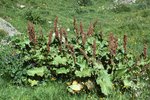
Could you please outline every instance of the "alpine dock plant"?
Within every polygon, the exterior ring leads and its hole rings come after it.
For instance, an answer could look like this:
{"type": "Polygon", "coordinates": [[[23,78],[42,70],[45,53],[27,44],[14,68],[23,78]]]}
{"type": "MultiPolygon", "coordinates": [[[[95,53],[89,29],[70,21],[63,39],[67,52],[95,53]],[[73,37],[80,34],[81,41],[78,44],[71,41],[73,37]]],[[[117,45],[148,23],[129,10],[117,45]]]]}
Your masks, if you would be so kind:
{"type": "Polygon", "coordinates": [[[124,35],[123,40],[119,39],[112,33],[110,33],[108,40],[104,38],[103,32],[96,33],[95,27],[97,22],[91,23],[87,31],[83,30],[83,25],[81,21],[78,29],[77,21],[74,16],[73,28],[73,32],[77,35],[71,38],[68,38],[68,32],[63,28],[58,28],[58,17],[56,17],[54,21],[54,27],[47,36],[43,36],[43,39],[39,39],[38,34],[35,34],[34,27],[30,21],[28,24],[28,34],[29,39],[27,41],[26,35],[24,40],[18,40],[21,38],[15,38],[12,42],[17,50],[17,55],[22,55],[24,61],[23,66],[26,70],[26,75],[27,83],[31,85],[31,86],[38,85],[40,82],[45,81],[50,78],[55,77],[59,79],[72,81],[75,80],[77,81],[68,86],[68,90],[74,93],[77,87],[78,92],[84,90],[96,90],[99,94],[103,94],[107,96],[112,93],[114,88],[119,88],[122,93],[125,88],[130,90],[135,89],[140,78],[139,72],[144,71],[146,75],[146,71],[143,67],[149,64],[150,60],[148,58],[147,51],[147,47],[145,44],[143,52],[143,56],[137,61],[135,56],[131,53],[127,51],[127,35],[124,35]],[[92,88],[88,85],[88,83],[91,84],[92,88]],[[83,88],[79,88],[79,86],[83,88]]]}

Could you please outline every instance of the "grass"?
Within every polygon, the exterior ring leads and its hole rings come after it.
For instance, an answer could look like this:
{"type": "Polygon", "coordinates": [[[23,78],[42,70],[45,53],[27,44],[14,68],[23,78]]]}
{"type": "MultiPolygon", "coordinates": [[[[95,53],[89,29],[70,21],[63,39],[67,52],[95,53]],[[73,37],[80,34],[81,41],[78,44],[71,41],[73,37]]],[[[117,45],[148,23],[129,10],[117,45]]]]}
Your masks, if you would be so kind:
{"type": "Polygon", "coordinates": [[[80,94],[74,95],[72,95],[66,92],[66,86],[61,84],[63,83],[61,82],[49,82],[48,84],[39,86],[37,87],[32,87],[34,88],[28,87],[16,86],[9,84],[11,83],[6,83],[9,81],[6,81],[0,78],[0,100],[96,100],[99,98],[95,95],[97,94],[85,94],[85,93],[78,95],[80,94]]]}
{"type": "MultiPolygon", "coordinates": [[[[97,28],[101,31],[107,36],[110,32],[112,32],[119,37],[122,38],[123,34],[127,34],[128,36],[128,50],[133,52],[138,56],[142,52],[143,48],[143,43],[146,42],[150,46],[150,30],[149,28],[150,24],[149,19],[150,21],[150,7],[149,3],[144,3],[149,1],[148,0],[144,0],[137,4],[129,5],[124,7],[114,6],[118,8],[113,8],[114,4],[109,0],[92,0],[94,5],[88,6],[79,6],[75,0],[12,0],[8,1],[4,0],[0,0],[0,17],[1,17],[8,21],[22,33],[26,35],[27,25],[27,20],[32,20],[36,24],[37,32],[41,25],[43,29],[43,33],[48,33],[53,26],[53,21],[56,16],[60,17],[59,18],[59,24],[66,28],[74,29],[72,25],[74,16],[76,17],[78,22],[82,21],[84,26],[85,32],[90,23],[95,21],[97,18],[98,22],[97,28]],[[21,5],[25,5],[25,8],[18,7],[21,5]],[[120,11],[119,9],[125,9],[125,8],[130,10],[124,10],[120,11]]],[[[93,100],[99,98],[93,94],[86,94],[84,93],[80,95],[71,95],[66,92],[65,85],[63,86],[56,82],[49,82],[48,85],[44,85],[34,88],[25,87],[12,85],[6,81],[0,78],[0,99],[5,100],[62,100],[93,100]]],[[[121,100],[127,99],[128,95],[124,96],[115,92],[113,96],[107,99],[113,100],[117,98],[121,100]]],[[[149,100],[149,97],[146,97],[149,92],[146,88],[144,94],[141,95],[141,99],[145,97],[145,100],[149,100]]],[[[148,54],[150,56],[150,48],[148,54]]],[[[69,34],[72,35],[72,33],[69,34]]]]}
{"type": "Polygon", "coordinates": [[[38,30],[41,25],[44,33],[48,33],[51,28],[53,27],[53,23],[48,23],[53,21],[56,16],[60,17],[59,18],[59,24],[66,28],[72,28],[73,19],[74,15],[76,17],[78,22],[82,21],[84,25],[85,29],[87,29],[90,22],[94,22],[96,19],[99,21],[97,26],[99,30],[97,31],[103,31],[105,35],[111,32],[112,32],[116,34],[119,37],[123,36],[123,34],[127,34],[129,38],[128,42],[132,44],[131,49],[132,50],[136,50],[135,54],[139,54],[142,50],[143,46],[142,46],[144,42],[150,43],[150,38],[149,40],[150,33],[149,28],[150,24],[149,20],[150,20],[150,13],[149,5],[144,3],[144,2],[148,1],[146,0],[141,1],[142,3],[125,6],[122,7],[114,5],[111,0],[95,0],[91,6],[79,6],[75,0],[38,0],[34,1],[28,0],[30,1],[24,0],[14,0],[7,2],[4,1],[6,0],[2,0],[0,3],[1,4],[0,9],[1,9],[0,16],[1,17],[12,23],[20,32],[25,33],[26,33],[27,20],[31,20],[35,22],[38,30]],[[21,5],[25,5],[25,8],[20,8],[19,6],[21,5]],[[126,10],[126,9],[130,9],[131,10],[126,10]]]}

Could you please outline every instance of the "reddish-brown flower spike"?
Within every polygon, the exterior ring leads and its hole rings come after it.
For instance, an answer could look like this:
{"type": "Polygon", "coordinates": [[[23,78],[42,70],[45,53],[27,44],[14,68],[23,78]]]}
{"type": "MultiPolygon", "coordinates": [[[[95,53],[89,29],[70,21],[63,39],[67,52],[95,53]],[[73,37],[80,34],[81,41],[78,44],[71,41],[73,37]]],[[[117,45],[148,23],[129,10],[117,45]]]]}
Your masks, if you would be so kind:
{"type": "Polygon", "coordinates": [[[74,63],[76,63],[76,58],[74,49],[73,45],[69,44],[71,45],[67,44],[69,45],[67,46],[71,53],[74,60],[74,63]]]}
{"type": "Polygon", "coordinates": [[[94,28],[93,29],[93,24],[90,24],[90,25],[88,29],[87,35],[89,36],[93,34],[94,28]]]}
{"type": "Polygon", "coordinates": [[[42,27],[40,25],[39,29],[40,37],[43,39],[42,27]]]}
{"type": "Polygon", "coordinates": [[[63,29],[63,33],[65,38],[65,45],[68,45],[68,36],[66,35],[68,35],[65,29],[63,29]]]}
{"type": "Polygon", "coordinates": [[[118,39],[113,36],[113,33],[110,33],[109,38],[109,48],[111,55],[115,55],[116,53],[116,52],[118,45],[118,39]]]}
{"type": "Polygon", "coordinates": [[[32,24],[29,20],[28,23],[28,33],[30,41],[34,44],[36,44],[36,38],[33,22],[32,24]]]}
{"type": "Polygon", "coordinates": [[[47,47],[48,52],[50,52],[50,43],[51,45],[53,31],[50,31],[48,40],[47,47]]]}
{"type": "Polygon", "coordinates": [[[86,42],[86,33],[83,33],[81,34],[82,38],[82,45],[84,46],[86,42]]]}
{"type": "Polygon", "coordinates": [[[58,34],[59,35],[57,24],[58,22],[58,17],[56,17],[54,21],[54,26],[55,36],[58,40],[59,38],[58,34]]]}
{"type": "Polygon", "coordinates": [[[83,26],[81,21],[80,23],[80,33],[82,36],[83,32],[83,26]]]}
{"type": "Polygon", "coordinates": [[[148,45],[144,44],[143,52],[144,56],[144,59],[148,58],[147,57],[147,46],[148,45]]]}
{"type": "Polygon", "coordinates": [[[74,18],[74,22],[73,23],[74,27],[74,31],[75,31],[77,38],[79,34],[78,28],[75,17],[74,18]]]}
{"type": "Polygon", "coordinates": [[[113,50],[112,52],[113,44],[113,40],[114,36],[113,38],[113,33],[110,33],[109,36],[109,47],[108,45],[111,55],[113,55],[113,50]]]}
{"type": "Polygon", "coordinates": [[[102,30],[99,34],[99,37],[102,41],[103,37],[103,34],[102,30]]]}
{"type": "Polygon", "coordinates": [[[60,35],[59,39],[61,44],[62,44],[62,38],[63,32],[63,28],[60,28],[60,35]]]}
{"type": "Polygon", "coordinates": [[[88,56],[84,50],[80,48],[79,49],[80,51],[87,61],[91,61],[90,60],[88,56]]]}
{"type": "Polygon", "coordinates": [[[95,28],[97,23],[98,23],[98,20],[96,20],[93,24],[93,28],[95,28]]]}
{"type": "Polygon", "coordinates": [[[93,43],[92,47],[93,49],[93,57],[96,58],[96,40],[94,40],[93,43]]]}
{"type": "Polygon", "coordinates": [[[60,41],[59,48],[60,53],[62,50],[62,38],[63,30],[64,29],[60,28],[60,34],[59,43],[60,41]]]}
{"type": "Polygon", "coordinates": [[[127,48],[127,35],[124,35],[123,42],[123,46],[125,54],[127,51],[126,46],[127,48]]]}
{"type": "Polygon", "coordinates": [[[116,54],[118,46],[118,38],[116,38],[118,37],[114,38],[114,54],[116,54]]]}
{"type": "Polygon", "coordinates": [[[57,15],[54,21],[54,30],[56,31],[58,20],[58,18],[57,15]]]}
{"type": "Polygon", "coordinates": [[[74,28],[75,30],[76,22],[76,18],[74,17],[73,22],[74,28]]]}

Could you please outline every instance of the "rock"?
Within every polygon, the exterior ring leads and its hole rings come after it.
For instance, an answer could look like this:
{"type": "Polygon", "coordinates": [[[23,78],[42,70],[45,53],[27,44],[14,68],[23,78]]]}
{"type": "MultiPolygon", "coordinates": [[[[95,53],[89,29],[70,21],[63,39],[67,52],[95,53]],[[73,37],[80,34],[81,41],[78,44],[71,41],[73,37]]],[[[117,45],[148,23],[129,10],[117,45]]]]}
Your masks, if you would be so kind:
{"type": "Polygon", "coordinates": [[[120,4],[131,4],[136,2],[136,0],[114,0],[115,3],[120,4]]]}
{"type": "Polygon", "coordinates": [[[10,23],[1,18],[0,19],[0,30],[2,30],[6,32],[6,34],[7,32],[9,36],[13,36],[17,34],[22,34],[16,30],[10,23]]]}

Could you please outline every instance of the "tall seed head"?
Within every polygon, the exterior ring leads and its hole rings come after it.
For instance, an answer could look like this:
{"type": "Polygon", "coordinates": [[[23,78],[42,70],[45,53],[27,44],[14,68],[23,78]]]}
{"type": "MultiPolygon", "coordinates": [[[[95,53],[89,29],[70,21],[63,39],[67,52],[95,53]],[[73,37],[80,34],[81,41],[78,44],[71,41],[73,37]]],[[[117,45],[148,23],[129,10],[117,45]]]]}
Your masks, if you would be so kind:
{"type": "Polygon", "coordinates": [[[144,59],[148,58],[147,57],[147,46],[148,45],[144,44],[143,52],[144,56],[144,59]]]}
{"type": "Polygon", "coordinates": [[[74,27],[74,31],[75,31],[77,38],[79,34],[79,32],[77,24],[75,16],[74,18],[74,22],[73,23],[74,27]]]}
{"type": "Polygon", "coordinates": [[[65,44],[68,45],[68,36],[66,35],[68,35],[65,29],[62,30],[65,38],[65,44]]]}
{"type": "Polygon", "coordinates": [[[89,36],[93,34],[94,31],[93,24],[90,24],[89,28],[88,29],[87,35],[89,36]]]}
{"type": "Polygon", "coordinates": [[[127,35],[124,35],[123,42],[123,46],[125,54],[127,51],[127,47],[126,49],[127,45],[127,35]]]}
{"type": "Polygon", "coordinates": [[[58,24],[58,17],[56,17],[54,21],[54,27],[55,35],[56,39],[60,39],[59,38],[58,34],[59,35],[57,24],[58,24]]]}
{"type": "Polygon", "coordinates": [[[93,49],[93,57],[96,58],[96,40],[94,40],[93,43],[92,47],[93,49]]]}
{"type": "Polygon", "coordinates": [[[36,36],[33,23],[32,24],[29,20],[28,23],[28,33],[30,41],[34,44],[36,44],[37,40],[36,41],[36,36]]]}
{"type": "Polygon", "coordinates": [[[82,36],[83,32],[83,26],[81,21],[80,23],[80,33],[82,36]]]}
{"type": "Polygon", "coordinates": [[[118,39],[114,37],[113,33],[110,33],[109,38],[109,47],[108,45],[110,52],[111,55],[116,55],[116,53],[118,45],[118,39]]]}
{"type": "Polygon", "coordinates": [[[47,48],[48,52],[50,52],[50,43],[51,45],[53,31],[50,31],[48,39],[47,48]]]}

